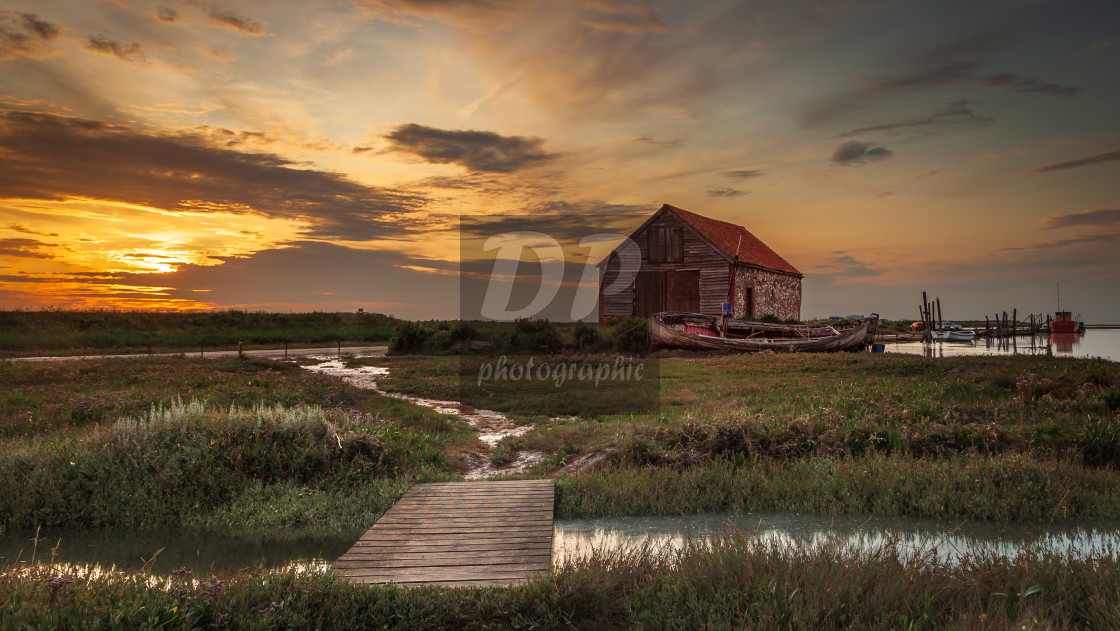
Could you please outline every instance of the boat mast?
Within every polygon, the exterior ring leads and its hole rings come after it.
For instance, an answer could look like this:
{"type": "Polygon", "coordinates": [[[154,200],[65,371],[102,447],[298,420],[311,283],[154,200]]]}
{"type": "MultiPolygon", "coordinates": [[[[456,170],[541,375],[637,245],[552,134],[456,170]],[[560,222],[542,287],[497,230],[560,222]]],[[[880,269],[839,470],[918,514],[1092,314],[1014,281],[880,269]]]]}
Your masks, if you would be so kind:
{"type": "Polygon", "coordinates": [[[1057,288],[1057,311],[1059,312],[1061,311],[1060,306],[1060,282],[1058,282],[1057,284],[1056,282],[1057,288]]]}

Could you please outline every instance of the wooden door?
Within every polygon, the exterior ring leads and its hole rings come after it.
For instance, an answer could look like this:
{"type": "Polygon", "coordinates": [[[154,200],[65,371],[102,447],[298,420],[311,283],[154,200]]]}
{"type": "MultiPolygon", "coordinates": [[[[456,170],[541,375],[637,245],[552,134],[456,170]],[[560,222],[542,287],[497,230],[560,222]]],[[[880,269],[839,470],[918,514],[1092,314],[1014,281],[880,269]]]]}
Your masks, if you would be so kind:
{"type": "Polygon", "coordinates": [[[638,316],[647,317],[652,314],[664,311],[664,295],[660,271],[643,271],[638,273],[635,282],[635,307],[634,314],[638,316]]]}
{"type": "Polygon", "coordinates": [[[684,312],[700,312],[700,270],[689,270],[687,271],[667,271],[666,276],[667,311],[684,312]]]}

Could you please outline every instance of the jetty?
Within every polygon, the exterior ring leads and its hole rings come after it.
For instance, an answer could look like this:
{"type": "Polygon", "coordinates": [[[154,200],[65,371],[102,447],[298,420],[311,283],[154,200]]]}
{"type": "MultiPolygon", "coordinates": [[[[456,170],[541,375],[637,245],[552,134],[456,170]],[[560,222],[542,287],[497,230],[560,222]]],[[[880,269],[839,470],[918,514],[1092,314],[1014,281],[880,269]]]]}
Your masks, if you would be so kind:
{"type": "Polygon", "coordinates": [[[352,581],[367,583],[395,583],[411,585],[487,586],[514,585],[548,572],[552,563],[554,486],[552,480],[527,480],[421,484],[409,491],[393,506],[345,553],[333,565],[338,573],[352,581]]]}

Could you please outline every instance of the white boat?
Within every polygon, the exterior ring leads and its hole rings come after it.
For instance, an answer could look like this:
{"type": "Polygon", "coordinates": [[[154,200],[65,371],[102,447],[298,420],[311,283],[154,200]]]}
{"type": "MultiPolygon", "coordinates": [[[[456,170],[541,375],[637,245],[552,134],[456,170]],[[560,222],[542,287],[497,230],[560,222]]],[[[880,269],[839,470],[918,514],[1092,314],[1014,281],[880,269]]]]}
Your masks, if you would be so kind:
{"type": "Polygon", "coordinates": [[[934,341],[964,342],[972,342],[975,336],[975,332],[970,330],[934,330],[929,333],[934,341]]]}

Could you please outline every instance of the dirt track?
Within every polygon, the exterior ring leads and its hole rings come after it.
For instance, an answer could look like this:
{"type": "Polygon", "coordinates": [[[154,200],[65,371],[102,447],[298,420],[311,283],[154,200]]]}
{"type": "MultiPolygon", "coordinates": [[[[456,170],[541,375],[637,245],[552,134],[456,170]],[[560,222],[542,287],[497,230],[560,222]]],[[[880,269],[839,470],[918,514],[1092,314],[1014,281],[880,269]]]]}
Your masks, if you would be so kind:
{"type": "MultiPolygon", "coordinates": [[[[7,358],[13,361],[29,361],[46,362],[76,360],[149,357],[160,356],[201,356],[207,358],[216,358],[237,356],[239,351],[235,350],[226,351],[180,352],[176,353],[83,355],[79,356],[29,357],[7,358]]],[[[286,357],[304,357],[311,356],[336,357],[340,354],[338,347],[321,347],[315,348],[265,349],[244,350],[243,355],[271,359],[280,359],[286,357]]],[[[363,346],[341,347],[341,354],[345,356],[376,357],[385,356],[388,346],[381,346],[363,346]]]]}

